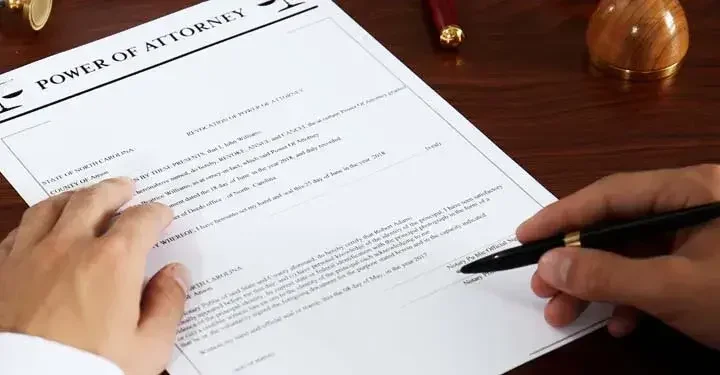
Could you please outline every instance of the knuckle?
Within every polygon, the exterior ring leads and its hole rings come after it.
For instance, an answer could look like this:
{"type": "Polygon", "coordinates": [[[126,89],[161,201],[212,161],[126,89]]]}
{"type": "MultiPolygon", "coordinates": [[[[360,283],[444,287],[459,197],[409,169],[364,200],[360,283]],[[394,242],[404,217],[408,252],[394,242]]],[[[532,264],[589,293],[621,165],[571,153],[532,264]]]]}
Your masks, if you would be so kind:
{"type": "Polygon", "coordinates": [[[611,183],[618,178],[621,178],[620,173],[613,173],[615,174],[606,175],[602,177],[601,177],[596,181],[596,185],[601,186],[599,187],[604,187],[611,183]]]}
{"type": "Polygon", "coordinates": [[[49,198],[38,203],[30,207],[23,213],[22,220],[32,220],[36,218],[42,218],[47,216],[53,213],[56,209],[56,200],[52,198],[49,198]]]}
{"type": "Polygon", "coordinates": [[[97,185],[103,185],[108,188],[122,192],[123,194],[131,196],[133,192],[134,188],[134,183],[132,179],[126,178],[112,178],[102,182],[97,185]]]}
{"type": "Polygon", "coordinates": [[[118,222],[120,223],[121,231],[132,231],[137,230],[138,226],[142,225],[142,223],[146,221],[147,216],[149,216],[148,210],[141,206],[132,206],[123,211],[118,218],[118,222]]]}
{"type": "Polygon", "coordinates": [[[122,215],[131,216],[142,216],[146,214],[148,210],[152,210],[149,207],[150,204],[142,204],[140,205],[134,205],[129,207],[125,210],[123,211],[122,215]]]}
{"type": "Polygon", "coordinates": [[[664,268],[659,271],[666,276],[658,280],[658,289],[664,293],[668,293],[671,295],[681,294],[676,292],[685,289],[689,281],[695,279],[694,275],[693,264],[689,259],[682,257],[674,257],[665,262],[660,263],[658,266],[664,268]]]}
{"type": "Polygon", "coordinates": [[[63,236],[56,232],[51,232],[49,235],[40,241],[38,246],[44,250],[44,254],[50,254],[54,253],[58,254],[66,252],[72,245],[73,241],[63,236]]]}
{"type": "Polygon", "coordinates": [[[23,222],[32,221],[36,217],[40,217],[45,215],[43,214],[49,210],[49,203],[46,201],[42,201],[26,209],[22,216],[21,221],[23,222]]]}
{"type": "Polygon", "coordinates": [[[598,184],[602,186],[612,185],[613,184],[619,181],[621,181],[630,176],[630,173],[626,172],[617,172],[602,177],[598,180],[598,184]]]}
{"type": "Polygon", "coordinates": [[[95,201],[93,197],[94,192],[85,191],[81,191],[72,196],[68,204],[69,208],[73,211],[78,215],[84,215],[85,212],[90,211],[95,204],[95,201]]]}
{"type": "Polygon", "coordinates": [[[156,215],[160,208],[153,203],[148,203],[139,205],[132,207],[132,212],[139,217],[143,218],[147,218],[156,215]]]}
{"type": "Polygon", "coordinates": [[[720,164],[705,163],[707,164],[701,164],[693,168],[702,175],[712,179],[720,179],[720,164]]]}
{"type": "Polygon", "coordinates": [[[585,262],[573,262],[568,271],[568,284],[581,296],[587,298],[594,298],[602,294],[608,287],[609,279],[607,273],[600,262],[590,260],[585,262]]]}
{"type": "Polygon", "coordinates": [[[99,185],[93,185],[93,186],[79,190],[74,196],[75,200],[81,202],[93,202],[99,198],[103,195],[102,187],[99,185]]]}
{"type": "Polygon", "coordinates": [[[137,222],[148,223],[161,221],[165,221],[173,217],[173,211],[167,206],[161,203],[153,202],[154,203],[149,203],[131,207],[126,210],[128,215],[132,216],[137,222]]]}
{"type": "Polygon", "coordinates": [[[113,177],[115,178],[110,178],[105,180],[99,183],[107,183],[116,184],[124,186],[129,186],[132,182],[129,178],[121,177],[113,177]]]}
{"type": "Polygon", "coordinates": [[[107,195],[117,191],[121,191],[124,193],[132,194],[130,180],[123,178],[111,178],[79,190],[75,194],[75,198],[80,201],[87,201],[94,202],[98,200],[104,199],[107,195]]]}
{"type": "Polygon", "coordinates": [[[154,216],[160,217],[170,215],[172,215],[172,209],[167,206],[161,203],[157,202],[152,202],[145,205],[145,213],[149,216],[154,216]]]}
{"type": "Polygon", "coordinates": [[[142,213],[140,212],[139,211],[139,206],[130,206],[126,208],[126,209],[119,213],[118,217],[117,215],[117,220],[125,219],[129,217],[135,217],[140,214],[142,213]]]}
{"type": "Polygon", "coordinates": [[[5,240],[6,241],[13,242],[15,237],[16,237],[18,231],[18,227],[16,227],[13,229],[6,235],[5,240]]]}
{"type": "Polygon", "coordinates": [[[720,164],[703,164],[693,168],[693,173],[702,185],[707,191],[711,199],[716,200],[720,199],[720,164]]]}
{"type": "Polygon", "coordinates": [[[106,237],[102,242],[100,251],[102,255],[113,259],[117,259],[124,258],[128,253],[128,249],[130,245],[130,241],[124,236],[118,234],[106,237]]]}

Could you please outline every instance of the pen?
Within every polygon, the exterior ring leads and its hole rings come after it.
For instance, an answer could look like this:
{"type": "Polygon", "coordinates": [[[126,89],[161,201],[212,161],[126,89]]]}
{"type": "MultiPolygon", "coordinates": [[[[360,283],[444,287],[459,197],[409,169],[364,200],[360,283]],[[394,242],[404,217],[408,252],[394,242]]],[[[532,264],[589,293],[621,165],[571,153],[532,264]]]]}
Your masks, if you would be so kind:
{"type": "Polygon", "coordinates": [[[581,247],[601,249],[615,245],[624,240],[637,238],[641,236],[662,232],[673,231],[692,226],[701,224],[720,217],[720,201],[699,206],[655,215],[650,215],[635,220],[618,222],[591,227],[575,232],[560,235],[532,242],[479,259],[463,266],[458,272],[468,274],[494,272],[518,268],[537,263],[543,254],[555,248],[564,247],[581,247]]]}
{"type": "Polygon", "coordinates": [[[465,34],[458,24],[457,18],[457,11],[455,5],[454,0],[425,0],[431,14],[435,26],[439,34],[440,39],[440,43],[443,47],[452,48],[456,48],[462,43],[465,38],[465,34]]]}

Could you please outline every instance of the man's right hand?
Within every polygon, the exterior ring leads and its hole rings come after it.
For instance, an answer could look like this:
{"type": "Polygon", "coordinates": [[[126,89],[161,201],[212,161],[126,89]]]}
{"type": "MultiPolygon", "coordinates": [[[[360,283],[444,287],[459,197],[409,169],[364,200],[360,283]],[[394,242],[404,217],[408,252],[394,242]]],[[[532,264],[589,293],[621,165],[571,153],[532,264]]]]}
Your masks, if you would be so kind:
{"type": "MultiPolygon", "coordinates": [[[[546,321],[555,326],[564,326],[574,321],[591,302],[607,302],[617,305],[607,327],[614,336],[627,336],[635,327],[639,311],[652,315],[703,344],[720,349],[720,220],[695,228],[680,232],[669,245],[668,249],[658,249],[658,256],[649,258],[630,258],[604,251],[589,249],[565,248],[553,250],[540,259],[537,272],[531,279],[532,290],[540,297],[550,299],[545,310],[546,321]]],[[[720,200],[720,165],[703,165],[688,168],[619,174],[605,178],[545,208],[520,226],[516,234],[522,243],[562,232],[573,231],[594,223],[610,219],[628,219],[648,214],[676,210],[720,200]]]]}

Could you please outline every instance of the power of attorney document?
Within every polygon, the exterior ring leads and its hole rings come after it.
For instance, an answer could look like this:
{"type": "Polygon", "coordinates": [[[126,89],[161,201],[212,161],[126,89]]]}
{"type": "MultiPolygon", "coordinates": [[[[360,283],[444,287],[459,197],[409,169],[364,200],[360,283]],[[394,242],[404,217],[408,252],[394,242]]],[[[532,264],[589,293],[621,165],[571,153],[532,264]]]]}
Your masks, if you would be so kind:
{"type": "Polygon", "coordinates": [[[148,258],[148,277],[168,262],[181,261],[191,269],[194,281],[187,298],[186,313],[178,329],[175,353],[169,371],[173,374],[499,374],[570,342],[603,325],[609,314],[607,306],[593,305],[574,325],[559,330],[543,321],[544,301],[534,296],[529,286],[533,267],[493,274],[459,275],[456,269],[474,259],[518,244],[514,234],[517,225],[556,199],[330,0],[249,1],[220,0],[203,3],[118,34],[0,75],[0,165],[2,172],[28,204],[114,176],[131,176],[138,182],[132,205],[158,200],[174,208],[175,220],[148,258]]]}

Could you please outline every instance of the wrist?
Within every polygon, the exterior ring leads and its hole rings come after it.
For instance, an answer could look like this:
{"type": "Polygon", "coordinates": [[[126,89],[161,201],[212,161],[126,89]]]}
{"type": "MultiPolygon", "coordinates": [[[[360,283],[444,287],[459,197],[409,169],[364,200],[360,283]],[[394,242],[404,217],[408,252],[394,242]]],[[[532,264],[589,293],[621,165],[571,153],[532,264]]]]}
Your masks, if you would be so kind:
{"type": "Polygon", "coordinates": [[[122,371],[118,365],[108,359],[93,353],[51,340],[25,334],[5,332],[0,332],[0,366],[2,374],[25,374],[29,375],[55,373],[65,373],[66,371],[86,373],[114,375],[123,375],[122,371]]]}

